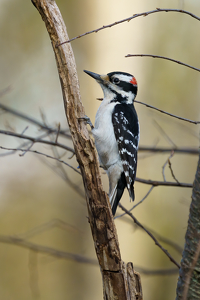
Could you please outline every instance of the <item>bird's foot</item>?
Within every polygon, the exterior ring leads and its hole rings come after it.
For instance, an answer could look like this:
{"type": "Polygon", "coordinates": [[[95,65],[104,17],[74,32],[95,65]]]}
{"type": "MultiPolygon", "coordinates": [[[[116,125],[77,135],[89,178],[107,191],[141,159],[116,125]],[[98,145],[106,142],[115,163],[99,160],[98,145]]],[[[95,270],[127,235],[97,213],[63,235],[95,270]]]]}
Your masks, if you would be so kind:
{"type": "Polygon", "coordinates": [[[94,127],[89,117],[85,115],[84,117],[81,117],[77,119],[85,121],[91,128],[92,129],[94,129],[94,127]]]}

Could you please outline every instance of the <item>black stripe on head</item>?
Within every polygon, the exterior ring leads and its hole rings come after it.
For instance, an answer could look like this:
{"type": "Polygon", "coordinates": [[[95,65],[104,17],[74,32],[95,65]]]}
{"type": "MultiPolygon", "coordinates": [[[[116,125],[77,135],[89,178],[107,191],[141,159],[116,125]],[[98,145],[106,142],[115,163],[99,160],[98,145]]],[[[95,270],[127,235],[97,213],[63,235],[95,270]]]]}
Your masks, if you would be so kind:
{"type": "Polygon", "coordinates": [[[116,71],[118,72],[112,72],[107,74],[109,78],[109,81],[115,85],[119,87],[126,92],[127,92],[131,91],[136,97],[137,93],[137,89],[138,91],[137,84],[137,83],[134,76],[128,73],[122,72],[116,71]]]}

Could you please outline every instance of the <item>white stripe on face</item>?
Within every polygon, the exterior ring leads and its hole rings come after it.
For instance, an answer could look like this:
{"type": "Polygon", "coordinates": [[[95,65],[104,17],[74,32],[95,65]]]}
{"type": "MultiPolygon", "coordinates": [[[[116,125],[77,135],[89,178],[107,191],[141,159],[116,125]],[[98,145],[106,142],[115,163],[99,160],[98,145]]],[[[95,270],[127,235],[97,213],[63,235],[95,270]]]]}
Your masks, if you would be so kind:
{"type": "Polygon", "coordinates": [[[133,76],[126,75],[122,74],[116,74],[114,77],[118,78],[120,81],[124,81],[128,83],[130,83],[130,81],[131,81],[133,76]]]}

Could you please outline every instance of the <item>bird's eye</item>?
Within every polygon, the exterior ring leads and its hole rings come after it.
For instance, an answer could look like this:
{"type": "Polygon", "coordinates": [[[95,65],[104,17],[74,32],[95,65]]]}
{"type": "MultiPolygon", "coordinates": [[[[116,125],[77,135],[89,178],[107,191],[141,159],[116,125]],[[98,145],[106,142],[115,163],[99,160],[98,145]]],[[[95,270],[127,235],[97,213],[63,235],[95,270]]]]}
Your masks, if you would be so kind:
{"type": "Polygon", "coordinates": [[[114,82],[112,83],[119,84],[120,80],[118,78],[114,78],[113,81],[114,82]]]}

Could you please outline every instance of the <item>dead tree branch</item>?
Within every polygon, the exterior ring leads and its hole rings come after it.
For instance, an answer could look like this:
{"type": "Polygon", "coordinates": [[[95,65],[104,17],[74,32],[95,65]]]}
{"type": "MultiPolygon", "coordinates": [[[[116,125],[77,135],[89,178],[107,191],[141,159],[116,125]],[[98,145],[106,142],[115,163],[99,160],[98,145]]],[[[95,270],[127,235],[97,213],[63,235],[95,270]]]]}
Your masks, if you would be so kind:
{"type": "Polygon", "coordinates": [[[74,153],[74,149],[71,148],[63,144],[56,142],[46,140],[42,139],[35,138],[30,136],[20,134],[10,131],[0,130],[0,134],[8,135],[9,136],[13,136],[21,139],[25,139],[31,141],[33,143],[40,143],[49,145],[53,146],[57,146],[61,148],[71,152],[74,153]]]}
{"type": "Polygon", "coordinates": [[[67,259],[77,261],[75,262],[92,264],[96,265],[96,260],[94,259],[87,258],[83,256],[77,254],[71,253],[65,251],[61,251],[50,247],[44,246],[30,242],[22,238],[15,236],[8,236],[0,235],[0,243],[3,243],[15,245],[28,249],[38,252],[43,253],[48,255],[67,259]]]}
{"type": "MultiPolygon", "coordinates": [[[[43,124],[43,123],[26,114],[25,114],[7,106],[1,103],[0,104],[0,109],[17,117],[27,121],[50,133],[54,133],[56,134],[58,133],[58,129],[56,128],[52,128],[43,124]]],[[[71,135],[67,134],[66,130],[61,130],[60,128],[59,133],[59,135],[62,135],[67,138],[71,139],[71,135]]]]}
{"type": "Polygon", "coordinates": [[[154,186],[170,186],[179,187],[192,188],[193,186],[193,184],[176,182],[162,181],[148,180],[136,177],[135,181],[146,184],[154,186]]]}
{"type": "Polygon", "coordinates": [[[132,299],[133,291],[135,289],[134,278],[139,283],[138,275],[134,275],[133,269],[129,263],[126,267],[121,258],[117,235],[111,211],[106,194],[103,190],[101,182],[97,156],[93,142],[90,138],[85,123],[79,119],[85,115],[84,109],[82,105],[80,97],[78,80],[73,52],[70,44],[65,44],[59,47],[57,45],[68,39],[66,28],[59,10],[54,0],[31,0],[40,13],[48,31],[55,55],[62,89],[66,115],[71,133],[75,151],[82,175],[85,188],[90,223],[96,251],[102,274],[104,290],[104,299],[108,300],[114,299],[132,299]]]}
{"type": "Polygon", "coordinates": [[[197,148],[181,147],[182,148],[177,147],[177,148],[158,147],[140,146],[139,149],[140,152],[146,152],[163,153],[173,152],[172,151],[175,153],[184,154],[199,155],[199,149],[197,148]]]}
{"type": "MultiPolygon", "coordinates": [[[[130,209],[129,208],[129,212],[130,212],[143,202],[149,195],[153,189],[154,188],[153,184],[151,187],[144,197],[130,209]]],[[[124,214],[119,215],[114,218],[115,219],[122,217],[122,216],[126,215],[126,213],[122,213],[124,214]]]]}
{"type": "MultiPolygon", "coordinates": [[[[11,148],[0,146],[0,150],[1,149],[9,151],[19,151],[23,153],[25,152],[29,152],[43,156],[44,156],[51,159],[55,160],[63,164],[64,164],[70,168],[74,171],[79,174],[81,174],[78,170],[69,164],[62,160],[56,157],[48,155],[48,154],[40,152],[36,150],[26,149],[15,148],[11,148]]],[[[22,154],[20,154],[18,155],[22,156],[22,154]]]]}
{"type": "Polygon", "coordinates": [[[200,124],[200,121],[195,121],[185,118],[169,113],[163,110],[157,108],[151,105],[144,103],[140,101],[134,100],[134,102],[144,105],[149,108],[151,108],[160,112],[167,115],[178,119],[183,121],[191,123],[196,125],[199,124],[200,124]]]}
{"type": "Polygon", "coordinates": [[[93,33],[97,33],[99,31],[103,30],[107,28],[110,28],[116,25],[126,22],[128,22],[138,17],[144,16],[144,17],[154,13],[163,12],[175,12],[182,13],[188,15],[197,20],[200,21],[200,18],[197,16],[189,12],[184,10],[172,9],[162,9],[158,8],[155,10],[149,11],[137,14],[135,14],[132,16],[115,22],[107,25],[105,25],[97,29],[90,31],[87,32],[71,39],[69,39],[57,45],[58,46],[65,44],[63,43],[68,43],[82,37],[93,33]]]}
{"type": "Polygon", "coordinates": [[[149,54],[128,54],[124,57],[128,58],[131,57],[147,57],[158,58],[174,62],[175,63],[179,64],[192,69],[196,71],[200,72],[200,69],[187,64],[179,61],[177,60],[162,56],[149,54]]]}
{"type": "MultiPolygon", "coordinates": [[[[149,185],[153,185],[152,186],[150,190],[151,192],[152,188],[153,187],[160,186],[164,186],[179,187],[192,188],[193,186],[192,184],[188,183],[175,182],[163,181],[149,180],[141,178],[136,177],[135,181],[137,181],[137,182],[149,185]]],[[[11,151],[14,153],[17,151],[26,152],[31,152],[40,155],[45,156],[48,158],[53,159],[57,161],[66,165],[71,168],[79,174],[82,174],[72,166],[64,161],[62,160],[57,157],[51,156],[47,154],[40,152],[36,150],[26,149],[16,148],[12,148],[0,146],[0,149],[11,151]]],[[[47,144],[55,146],[59,146],[62,145],[61,149],[64,146],[61,144],[56,143],[48,141],[40,140],[39,140],[42,144],[42,141],[47,142],[43,144],[47,144]]],[[[17,136],[18,138],[18,134],[15,135],[13,132],[13,136],[17,136]]],[[[133,208],[139,204],[138,202],[133,208]]],[[[143,201],[146,197],[140,201],[143,202],[143,201]]],[[[38,141],[36,138],[35,140],[38,142],[38,141]]],[[[4,153],[3,155],[5,156],[6,154],[4,153]]],[[[148,192],[147,197],[149,194],[148,192]]],[[[1,134],[1,130],[0,132],[1,134]]],[[[1,153],[0,155],[1,157],[1,153]]]]}
{"type": "MultiPolygon", "coordinates": [[[[13,245],[16,246],[33,251],[40,254],[45,254],[59,259],[63,259],[73,261],[80,263],[81,263],[89,264],[97,267],[98,263],[96,259],[88,258],[81,255],[55,249],[47,246],[43,246],[35,243],[30,242],[20,237],[16,236],[12,236],[0,235],[0,243],[13,245]]],[[[145,275],[151,276],[152,275],[159,275],[164,276],[168,275],[177,274],[177,269],[162,269],[152,270],[143,268],[139,266],[134,266],[137,270],[145,275]]]]}
{"type": "Polygon", "coordinates": [[[131,212],[127,210],[120,202],[118,205],[122,210],[126,212],[126,214],[130,216],[133,219],[134,223],[144,230],[153,240],[158,247],[167,255],[171,262],[175,264],[179,269],[180,267],[180,266],[175,260],[169,253],[167,250],[162,247],[162,246],[153,235],[150,231],[149,231],[135,218],[131,212]]]}

